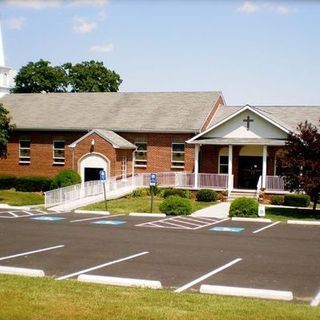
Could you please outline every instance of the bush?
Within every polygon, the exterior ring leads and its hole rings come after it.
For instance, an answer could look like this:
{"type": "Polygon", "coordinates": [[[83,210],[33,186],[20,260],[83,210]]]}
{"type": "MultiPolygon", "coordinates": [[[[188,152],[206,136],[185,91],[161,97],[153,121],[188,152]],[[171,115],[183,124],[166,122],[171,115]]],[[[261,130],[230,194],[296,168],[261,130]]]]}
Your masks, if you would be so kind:
{"type": "Polygon", "coordinates": [[[0,190],[6,190],[10,189],[15,188],[16,184],[16,179],[18,179],[14,176],[9,176],[9,175],[7,176],[0,176],[0,190]]]}
{"type": "Polygon", "coordinates": [[[59,172],[54,178],[52,182],[51,187],[53,189],[64,187],[76,184],[81,183],[81,178],[79,174],[75,171],[70,169],[66,169],[59,172]]]}
{"type": "Polygon", "coordinates": [[[171,215],[189,215],[192,211],[192,207],[191,203],[189,199],[182,198],[176,195],[173,195],[168,197],[160,204],[159,208],[161,212],[171,215]]]}
{"type": "Polygon", "coordinates": [[[310,204],[310,198],[308,195],[302,194],[289,194],[284,196],[284,205],[288,206],[301,207],[308,207],[310,204]]]}
{"type": "Polygon", "coordinates": [[[284,196],[278,195],[273,195],[271,198],[271,204],[276,205],[283,205],[284,203],[284,196]]]}
{"type": "Polygon", "coordinates": [[[50,190],[51,185],[52,183],[52,179],[45,177],[35,176],[32,176],[28,177],[20,177],[16,178],[16,183],[15,188],[17,191],[28,192],[42,192],[50,190]]]}
{"type": "Polygon", "coordinates": [[[131,196],[135,198],[140,197],[148,196],[150,194],[149,189],[143,188],[137,188],[139,189],[135,189],[132,193],[131,196]]]}
{"type": "Polygon", "coordinates": [[[186,190],[178,189],[165,189],[163,192],[163,198],[167,198],[174,195],[176,196],[180,196],[181,198],[185,198],[189,199],[191,198],[191,194],[190,191],[186,190]]]}
{"type": "Polygon", "coordinates": [[[241,197],[232,201],[229,212],[229,216],[231,217],[235,216],[240,217],[258,217],[258,207],[259,205],[257,200],[252,198],[242,197],[241,197]]]}
{"type": "Polygon", "coordinates": [[[216,201],[218,197],[217,193],[215,191],[208,189],[202,189],[197,192],[196,197],[197,201],[204,202],[209,202],[216,201]]]}

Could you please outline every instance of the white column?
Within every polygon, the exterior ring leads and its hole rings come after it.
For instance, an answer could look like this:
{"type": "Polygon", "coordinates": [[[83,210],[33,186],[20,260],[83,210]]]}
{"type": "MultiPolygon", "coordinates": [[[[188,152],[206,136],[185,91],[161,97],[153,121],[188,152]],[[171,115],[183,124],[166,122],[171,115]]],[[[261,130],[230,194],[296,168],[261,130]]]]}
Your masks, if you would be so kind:
{"type": "Polygon", "coordinates": [[[228,150],[228,193],[230,193],[232,191],[233,187],[232,167],[233,159],[233,146],[231,145],[229,145],[228,150]]]}
{"type": "Polygon", "coordinates": [[[198,187],[198,181],[199,165],[199,155],[200,145],[196,144],[195,147],[195,151],[194,174],[194,188],[197,189],[198,187]]]}
{"type": "Polygon", "coordinates": [[[263,147],[263,156],[262,173],[262,188],[265,188],[266,187],[266,183],[267,167],[267,147],[265,144],[263,147]]]}

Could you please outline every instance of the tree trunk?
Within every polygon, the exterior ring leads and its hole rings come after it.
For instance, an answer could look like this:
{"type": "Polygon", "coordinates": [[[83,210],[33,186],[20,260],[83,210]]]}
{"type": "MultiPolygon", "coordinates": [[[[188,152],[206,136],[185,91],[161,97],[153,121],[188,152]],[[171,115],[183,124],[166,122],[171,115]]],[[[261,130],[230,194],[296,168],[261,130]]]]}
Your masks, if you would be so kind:
{"type": "Polygon", "coordinates": [[[315,197],[314,195],[313,202],[313,214],[316,215],[316,210],[319,197],[318,193],[315,197]]]}

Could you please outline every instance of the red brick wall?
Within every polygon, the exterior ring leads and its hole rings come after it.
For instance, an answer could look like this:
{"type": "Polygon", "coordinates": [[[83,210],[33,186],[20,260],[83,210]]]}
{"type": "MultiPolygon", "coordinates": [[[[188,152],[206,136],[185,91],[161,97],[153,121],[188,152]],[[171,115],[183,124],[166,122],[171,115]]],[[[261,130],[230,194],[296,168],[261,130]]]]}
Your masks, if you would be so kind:
{"type": "Polygon", "coordinates": [[[204,173],[218,173],[218,161],[220,147],[218,146],[204,145],[200,147],[200,163],[199,172],[204,173]]]}

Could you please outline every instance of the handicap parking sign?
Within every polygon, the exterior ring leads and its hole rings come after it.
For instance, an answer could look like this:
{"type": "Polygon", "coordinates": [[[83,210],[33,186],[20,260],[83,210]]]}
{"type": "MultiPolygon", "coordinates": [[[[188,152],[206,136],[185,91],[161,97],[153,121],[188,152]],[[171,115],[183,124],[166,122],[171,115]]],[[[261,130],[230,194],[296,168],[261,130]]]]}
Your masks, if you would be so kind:
{"type": "Polygon", "coordinates": [[[101,181],[105,181],[106,179],[106,172],[104,170],[100,170],[99,172],[99,176],[101,181]]]}
{"type": "Polygon", "coordinates": [[[150,178],[150,186],[155,186],[157,182],[157,174],[153,173],[151,173],[150,178]]]}

